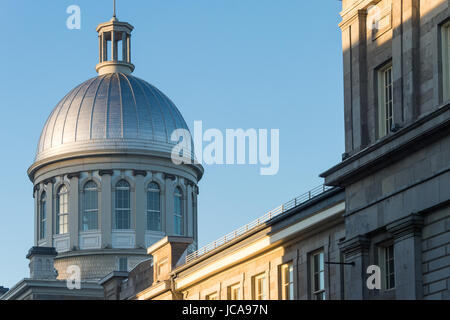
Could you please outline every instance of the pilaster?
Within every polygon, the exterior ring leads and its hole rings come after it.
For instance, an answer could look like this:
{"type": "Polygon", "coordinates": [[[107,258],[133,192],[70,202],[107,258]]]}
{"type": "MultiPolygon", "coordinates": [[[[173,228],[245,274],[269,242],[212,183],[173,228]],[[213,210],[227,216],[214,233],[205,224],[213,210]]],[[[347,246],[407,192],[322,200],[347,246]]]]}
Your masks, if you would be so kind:
{"type": "Polygon", "coordinates": [[[414,300],[423,298],[422,263],[422,245],[421,232],[423,227],[424,221],[423,217],[417,214],[413,214],[395,221],[387,225],[386,229],[393,235],[394,239],[395,282],[396,294],[396,298],[404,300],[409,299],[414,300]]]}

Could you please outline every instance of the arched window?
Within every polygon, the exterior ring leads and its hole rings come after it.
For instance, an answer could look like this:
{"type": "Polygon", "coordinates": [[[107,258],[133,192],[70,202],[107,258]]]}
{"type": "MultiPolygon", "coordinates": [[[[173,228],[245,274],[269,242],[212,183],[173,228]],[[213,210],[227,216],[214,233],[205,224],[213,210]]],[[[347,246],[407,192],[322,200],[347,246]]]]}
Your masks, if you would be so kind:
{"type": "Polygon", "coordinates": [[[57,234],[67,234],[68,232],[68,191],[67,187],[64,185],[59,188],[57,196],[57,207],[56,224],[57,234]]]}
{"type": "Polygon", "coordinates": [[[98,190],[97,185],[94,181],[90,181],[85,184],[83,192],[84,199],[83,203],[82,226],[82,231],[98,230],[98,190]]]}
{"type": "Polygon", "coordinates": [[[174,233],[177,235],[183,235],[184,226],[183,225],[183,218],[182,197],[182,193],[181,188],[177,187],[174,192],[174,233]]]}
{"type": "Polygon", "coordinates": [[[147,194],[147,230],[156,231],[161,231],[161,220],[160,197],[160,190],[159,185],[153,182],[148,185],[147,194]]]}
{"type": "Polygon", "coordinates": [[[44,191],[41,195],[39,206],[39,233],[40,239],[44,239],[46,235],[46,223],[47,219],[46,210],[46,194],[44,191]]]}
{"type": "Polygon", "coordinates": [[[130,186],[128,182],[124,180],[120,180],[116,185],[115,198],[115,229],[130,229],[130,211],[131,213],[130,204],[130,186]]]}

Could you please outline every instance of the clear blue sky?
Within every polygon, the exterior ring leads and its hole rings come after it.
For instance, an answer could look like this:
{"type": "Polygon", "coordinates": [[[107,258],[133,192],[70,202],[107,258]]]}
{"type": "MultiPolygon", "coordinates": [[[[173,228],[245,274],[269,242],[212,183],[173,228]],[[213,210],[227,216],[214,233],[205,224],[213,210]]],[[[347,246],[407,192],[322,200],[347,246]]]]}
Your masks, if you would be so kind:
{"type": "MultiPolygon", "coordinates": [[[[309,1],[299,0],[199,0],[193,1],[175,0],[128,1],[118,0],[118,19],[134,24],[132,56],[136,69],[134,74],[155,85],[175,102],[191,129],[195,120],[202,120],[205,129],[254,128],[280,129],[280,170],[276,176],[259,176],[259,166],[205,166],[205,175],[200,183],[199,212],[199,244],[203,245],[262,215],[267,211],[321,183],[318,174],[339,162],[344,148],[341,36],[338,26],[341,2],[336,0],[309,1]]],[[[40,0],[2,0],[0,4],[1,49],[0,106],[0,136],[1,140],[0,175],[1,218],[0,227],[0,285],[10,287],[28,275],[27,251],[33,244],[33,208],[32,185],[25,172],[33,161],[40,132],[50,112],[62,97],[75,86],[96,75],[94,67],[98,60],[96,25],[112,17],[112,0],[40,0]],[[73,4],[80,5],[82,16],[81,30],[67,30],[66,25],[66,8],[73,4]]]]}

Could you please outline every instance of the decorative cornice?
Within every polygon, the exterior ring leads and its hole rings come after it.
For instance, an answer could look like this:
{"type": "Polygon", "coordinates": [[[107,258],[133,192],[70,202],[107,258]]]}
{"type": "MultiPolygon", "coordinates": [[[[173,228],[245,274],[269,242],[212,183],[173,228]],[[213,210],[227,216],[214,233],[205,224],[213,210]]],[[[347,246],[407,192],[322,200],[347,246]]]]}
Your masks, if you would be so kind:
{"type": "Polygon", "coordinates": [[[33,246],[28,252],[27,256],[26,257],[27,259],[31,259],[32,256],[37,256],[35,255],[44,256],[56,256],[57,254],[56,249],[53,247],[45,247],[33,246]]]}
{"type": "Polygon", "coordinates": [[[397,220],[387,225],[386,228],[388,232],[392,233],[395,241],[403,240],[410,237],[416,236],[420,236],[421,234],[424,223],[424,218],[418,214],[414,213],[402,218],[397,220]]]}
{"type": "Polygon", "coordinates": [[[184,181],[185,185],[190,186],[194,188],[196,185],[195,183],[190,180],[186,179],[184,181]]]}
{"type": "Polygon", "coordinates": [[[133,170],[133,176],[135,176],[139,175],[145,177],[147,176],[147,172],[143,170],[133,170]]]}
{"type": "Polygon", "coordinates": [[[80,172],[75,172],[77,173],[71,173],[67,175],[67,178],[69,179],[76,178],[74,177],[79,178],[80,178],[81,174],[80,172]]]}
{"type": "Polygon", "coordinates": [[[45,185],[49,183],[50,183],[54,184],[56,181],[56,179],[54,178],[47,178],[49,179],[45,179],[43,182],[44,185],[45,183],[45,185]]]}
{"type": "Polygon", "coordinates": [[[325,178],[326,185],[341,186],[345,186],[372,173],[388,164],[403,158],[419,149],[422,145],[427,145],[446,134],[450,133],[450,103],[446,103],[430,114],[426,115],[407,126],[403,127],[394,134],[386,136],[377,142],[360,151],[346,159],[320,175],[320,177],[325,178]]]}
{"type": "Polygon", "coordinates": [[[170,180],[174,181],[176,180],[176,176],[171,174],[164,173],[163,176],[164,180],[170,179],[170,180]]]}
{"type": "Polygon", "coordinates": [[[113,170],[99,170],[99,175],[101,176],[105,175],[109,175],[112,176],[113,174],[113,170]]]}
{"type": "Polygon", "coordinates": [[[362,236],[360,235],[355,237],[344,241],[338,244],[342,252],[348,255],[359,253],[361,253],[368,250],[370,245],[370,241],[366,236],[362,236]]]}

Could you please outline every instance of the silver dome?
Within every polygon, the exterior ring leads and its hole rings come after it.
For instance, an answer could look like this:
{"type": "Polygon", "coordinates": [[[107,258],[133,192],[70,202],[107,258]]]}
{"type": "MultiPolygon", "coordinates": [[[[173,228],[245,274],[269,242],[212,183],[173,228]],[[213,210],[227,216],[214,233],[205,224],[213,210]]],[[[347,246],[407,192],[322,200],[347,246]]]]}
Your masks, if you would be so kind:
{"type": "Polygon", "coordinates": [[[174,145],[170,140],[170,136],[175,129],[188,129],[187,125],[179,111],[170,99],[159,90],[142,79],[124,73],[110,73],[90,79],[78,86],[65,96],[54,109],[47,120],[39,140],[35,162],[39,162],[50,158],[83,153],[93,153],[110,150],[115,152],[152,153],[170,153],[174,145]]]}

